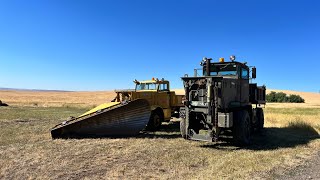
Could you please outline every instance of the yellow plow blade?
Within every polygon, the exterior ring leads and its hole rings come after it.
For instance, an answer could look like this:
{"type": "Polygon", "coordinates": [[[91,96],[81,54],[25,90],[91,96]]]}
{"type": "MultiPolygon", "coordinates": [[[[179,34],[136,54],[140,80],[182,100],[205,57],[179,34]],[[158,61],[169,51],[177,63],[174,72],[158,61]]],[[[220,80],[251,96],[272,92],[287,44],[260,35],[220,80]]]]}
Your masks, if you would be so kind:
{"type": "Polygon", "coordinates": [[[111,102],[109,103],[104,103],[94,108],[79,116],[78,117],[78,118],[88,115],[92,113],[94,113],[98,111],[103,109],[110,108],[112,107],[120,104],[120,102],[111,102]]]}

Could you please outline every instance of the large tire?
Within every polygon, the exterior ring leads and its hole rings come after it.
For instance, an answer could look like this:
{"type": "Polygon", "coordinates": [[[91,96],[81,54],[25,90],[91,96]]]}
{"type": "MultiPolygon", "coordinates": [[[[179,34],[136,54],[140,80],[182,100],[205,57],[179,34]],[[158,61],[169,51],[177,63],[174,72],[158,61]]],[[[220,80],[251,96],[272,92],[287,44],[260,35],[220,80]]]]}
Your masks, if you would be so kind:
{"type": "Polygon", "coordinates": [[[250,144],[251,130],[251,124],[250,117],[248,111],[244,110],[240,110],[242,111],[235,112],[234,115],[233,135],[233,139],[235,144],[239,146],[244,146],[250,144]]]}
{"type": "Polygon", "coordinates": [[[186,119],[184,118],[180,118],[180,131],[182,138],[187,139],[186,124],[186,119]]]}
{"type": "Polygon", "coordinates": [[[264,126],[264,113],[262,108],[257,108],[256,113],[257,122],[257,126],[255,127],[257,127],[257,131],[260,132],[263,130],[264,126]]]}
{"type": "Polygon", "coordinates": [[[154,131],[159,130],[162,122],[162,118],[161,117],[156,111],[152,111],[149,121],[146,127],[146,130],[150,131],[154,131]]]}
{"type": "Polygon", "coordinates": [[[254,108],[252,109],[251,120],[251,131],[252,135],[257,128],[257,120],[258,122],[256,115],[256,108],[254,108]]]}

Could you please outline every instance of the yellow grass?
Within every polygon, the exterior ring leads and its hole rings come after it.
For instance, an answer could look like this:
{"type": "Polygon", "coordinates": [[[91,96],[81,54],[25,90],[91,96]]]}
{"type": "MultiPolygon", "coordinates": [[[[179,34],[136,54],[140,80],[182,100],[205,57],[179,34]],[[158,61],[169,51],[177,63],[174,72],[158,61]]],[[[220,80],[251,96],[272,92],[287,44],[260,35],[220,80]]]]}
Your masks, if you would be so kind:
{"type": "MultiPolygon", "coordinates": [[[[96,106],[105,102],[109,102],[115,98],[116,94],[112,91],[90,91],[84,92],[86,91],[80,92],[59,92],[51,91],[53,92],[41,91],[4,91],[0,90],[0,100],[10,105],[19,106],[27,106],[50,107],[61,107],[65,106],[74,107],[89,107],[96,106]]],[[[177,93],[183,95],[184,91],[178,88],[177,93]]]]}
{"type": "Polygon", "coordinates": [[[174,89],[173,92],[174,90],[176,94],[179,95],[185,95],[184,89],[174,89]]]}
{"type": "MultiPolygon", "coordinates": [[[[29,106],[51,107],[72,106],[95,106],[106,102],[110,102],[115,96],[115,93],[112,91],[99,91],[77,92],[55,92],[33,91],[0,91],[0,100],[10,105],[29,106]]],[[[268,103],[268,106],[273,107],[285,108],[300,107],[320,107],[320,94],[318,93],[299,92],[295,91],[283,90],[267,90],[267,94],[272,91],[279,92],[283,92],[289,94],[295,94],[299,95],[304,98],[306,103],[268,103]]],[[[174,89],[175,93],[179,95],[184,95],[184,89],[174,89]]]]}
{"type": "Polygon", "coordinates": [[[85,92],[55,92],[33,91],[0,91],[0,100],[10,105],[29,106],[51,107],[72,106],[81,106],[79,107],[88,106],[95,106],[106,102],[110,102],[115,96],[115,93],[112,91],[107,91],[85,92]]]}

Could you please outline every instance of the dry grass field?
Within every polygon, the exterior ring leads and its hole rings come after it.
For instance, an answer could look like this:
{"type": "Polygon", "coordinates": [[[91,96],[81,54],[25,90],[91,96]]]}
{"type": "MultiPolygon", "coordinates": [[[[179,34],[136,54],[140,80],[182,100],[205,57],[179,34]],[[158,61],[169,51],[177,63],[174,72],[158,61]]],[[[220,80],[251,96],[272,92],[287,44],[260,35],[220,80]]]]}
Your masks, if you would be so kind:
{"type": "Polygon", "coordinates": [[[177,119],[164,124],[160,131],[153,133],[143,132],[136,137],[124,138],[109,138],[52,140],[49,133],[50,128],[64,120],[70,115],[74,116],[79,115],[93,106],[112,99],[114,95],[113,92],[24,92],[0,91],[0,99],[10,105],[9,107],[0,107],[0,179],[243,179],[276,178],[283,171],[293,168],[302,163],[320,150],[320,97],[316,94],[311,94],[310,99],[303,95],[306,100],[306,104],[271,104],[266,106],[265,113],[266,127],[262,134],[255,134],[252,145],[240,148],[226,142],[209,143],[183,140],[179,134],[179,123],[177,119]]]}
{"type": "Polygon", "coordinates": [[[84,92],[64,92],[54,91],[50,92],[46,91],[0,91],[0,100],[10,105],[19,106],[24,106],[47,107],[86,107],[90,106],[90,107],[98,105],[107,102],[111,101],[116,95],[113,91],[106,91],[84,92]]]}

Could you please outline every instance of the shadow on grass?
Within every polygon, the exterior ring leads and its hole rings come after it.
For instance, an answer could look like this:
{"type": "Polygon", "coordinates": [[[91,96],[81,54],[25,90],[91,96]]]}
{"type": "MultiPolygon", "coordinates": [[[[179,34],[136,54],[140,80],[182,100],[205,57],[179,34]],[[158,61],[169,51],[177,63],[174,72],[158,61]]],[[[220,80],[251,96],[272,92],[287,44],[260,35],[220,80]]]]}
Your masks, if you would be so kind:
{"type": "MultiPolygon", "coordinates": [[[[290,122],[287,127],[278,128],[274,127],[265,128],[262,132],[258,133],[253,133],[252,138],[252,142],[249,146],[241,147],[237,147],[233,145],[232,140],[231,134],[228,134],[220,139],[222,141],[215,143],[210,143],[205,145],[201,145],[201,147],[215,148],[219,149],[234,150],[239,149],[262,150],[270,150],[282,148],[289,148],[307,144],[311,141],[316,139],[320,139],[319,133],[310,125],[302,121],[297,121],[293,122],[290,122]]],[[[176,138],[181,138],[180,131],[180,125],[179,121],[171,121],[168,123],[162,125],[161,131],[153,132],[145,132],[138,137],[145,138],[169,138],[167,139],[176,138]]]]}
{"type": "MultiPolygon", "coordinates": [[[[272,150],[282,148],[292,148],[301,145],[306,145],[311,141],[316,139],[320,139],[318,132],[311,126],[305,123],[301,124],[297,123],[293,123],[286,127],[279,128],[273,127],[265,128],[261,133],[257,133],[253,134],[252,138],[252,142],[250,145],[243,147],[233,148],[233,150],[239,149],[260,150],[272,150]]],[[[230,146],[232,146],[232,139],[222,139],[223,142],[219,142],[212,144],[201,145],[201,147],[207,148],[224,149],[230,149],[230,146]]]]}
{"type": "Polygon", "coordinates": [[[180,131],[180,122],[178,121],[170,121],[170,122],[162,124],[160,130],[156,131],[157,132],[143,131],[137,136],[134,138],[163,138],[168,139],[181,138],[180,131]]]}
{"type": "MultiPolygon", "coordinates": [[[[228,134],[220,139],[221,141],[214,143],[201,144],[200,147],[206,148],[210,148],[228,150],[246,149],[253,150],[270,150],[282,148],[287,148],[294,147],[307,144],[311,141],[316,139],[320,139],[318,132],[311,126],[303,122],[296,122],[291,123],[286,127],[280,128],[272,127],[266,128],[260,133],[254,133],[252,136],[252,142],[249,146],[241,147],[234,146],[232,143],[232,137],[228,134]]],[[[159,138],[168,139],[181,138],[180,131],[180,125],[179,121],[171,121],[167,123],[163,123],[160,129],[156,132],[144,131],[135,136],[115,137],[89,136],[81,136],[67,137],[70,138],[80,139],[95,138],[107,138],[111,139],[120,138],[159,138]]]]}

